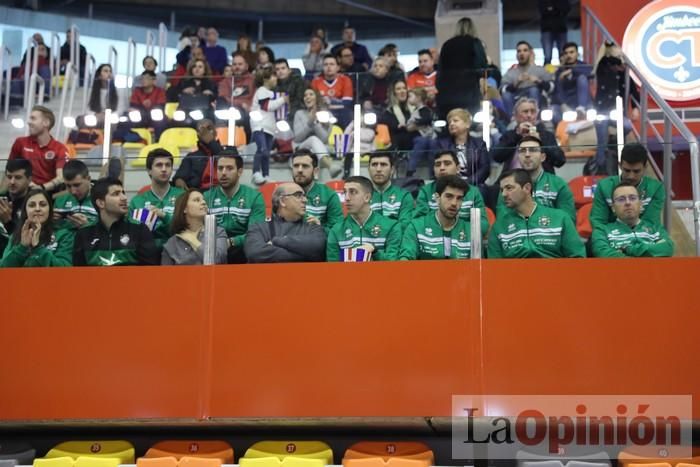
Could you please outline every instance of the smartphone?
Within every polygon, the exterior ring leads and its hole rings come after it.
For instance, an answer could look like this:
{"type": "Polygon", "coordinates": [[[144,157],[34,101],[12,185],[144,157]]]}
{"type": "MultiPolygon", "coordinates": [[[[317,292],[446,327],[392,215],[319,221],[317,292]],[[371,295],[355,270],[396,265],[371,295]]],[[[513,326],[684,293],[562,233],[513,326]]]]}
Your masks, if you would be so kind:
{"type": "Polygon", "coordinates": [[[5,195],[0,195],[0,200],[2,200],[6,202],[9,202],[9,198],[5,195]]]}

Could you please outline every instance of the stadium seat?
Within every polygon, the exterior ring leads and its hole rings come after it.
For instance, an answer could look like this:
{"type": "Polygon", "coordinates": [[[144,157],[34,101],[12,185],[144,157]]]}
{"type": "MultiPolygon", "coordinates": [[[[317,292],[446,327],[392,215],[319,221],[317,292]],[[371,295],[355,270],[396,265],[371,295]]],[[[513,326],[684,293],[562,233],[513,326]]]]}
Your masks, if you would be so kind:
{"type": "Polygon", "coordinates": [[[36,450],[29,444],[24,442],[12,441],[0,441],[0,460],[12,460],[16,461],[16,464],[23,465],[27,465],[31,464],[36,456],[36,450]]]}
{"type": "Polygon", "coordinates": [[[489,226],[492,226],[494,223],[496,219],[496,217],[494,213],[490,208],[486,207],[486,213],[489,224],[489,226]]]}
{"type": "Polygon", "coordinates": [[[626,448],[618,454],[618,467],[660,467],[663,465],[665,467],[679,467],[679,463],[700,465],[700,449],[681,446],[669,446],[664,448],[663,458],[658,447],[650,446],[641,447],[640,446],[626,448]],[[689,453],[692,457],[688,457],[689,453]]]}
{"type": "Polygon", "coordinates": [[[434,456],[432,451],[426,444],[419,442],[406,442],[402,441],[394,442],[366,441],[352,444],[345,452],[343,462],[347,459],[372,458],[379,457],[386,461],[391,458],[413,459],[426,462],[428,466],[434,464],[434,456]]]}
{"type": "Polygon", "coordinates": [[[589,239],[592,234],[592,227],[589,218],[592,206],[592,202],[584,205],[577,210],[576,219],[576,225],[577,231],[580,236],[585,239],[589,239]]]}
{"type": "Polygon", "coordinates": [[[592,202],[597,182],[597,181],[606,176],[579,176],[570,180],[568,184],[573,194],[575,205],[577,209],[584,205],[592,202]]]}
{"type": "Polygon", "coordinates": [[[288,456],[282,459],[275,457],[270,457],[248,458],[244,457],[239,460],[240,467],[324,467],[326,466],[325,462],[321,459],[288,456]]]}
{"type": "Polygon", "coordinates": [[[169,457],[173,457],[178,460],[186,456],[218,459],[220,463],[229,464],[233,464],[234,458],[234,453],[233,449],[229,443],[224,441],[212,440],[199,441],[197,440],[169,440],[159,442],[148,449],[144,456],[146,458],[169,457]]]}
{"type": "Polygon", "coordinates": [[[132,161],[132,167],[146,167],[146,159],[149,152],[157,148],[164,148],[173,155],[174,159],[173,165],[175,166],[179,163],[180,157],[180,148],[175,145],[165,145],[160,143],[156,143],[145,146],[141,149],[137,158],[132,161]]]}
{"type": "Polygon", "coordinates": [[[0,467],[14,467],[19,464],[18,463],[17,460],[13,459],[0,459],[0,467]]]}
{"type": "Polygon", "coordinates": [[[588,127],[586,122],[570,122],[560,121],[556,128],[556,138],[567,159],[585,159],[595,155],[596,151],[596,137],[595,128],[592,124],[588,127]],[[586,127],[574,134],[570,134],[566,131],[570,125],[585,125],[586,127]]]}
{"type": "MultiPolygon", "coordinates": [[[[177,467],[178,463],[178,459],[171,456],[165,457],[142,457],[138,459],[136,463],[137,467],[177,467]]],[[[145,455],[148,456],[148,451],[145,455]]]]}
{"type": "Polygon", "coordinates": [[[376,128],[375,145],[377,149],[385,149],[391,145],[391,139],[389,129],[386,124],[377,124],[376,128]]]}
{"type": "MultiPolygon", "coordinates": [[[[223,461],[219,458],[212,457],[188,456],[183,456],[178,463],[178,467],[221,467],[223,461]]],[[[233,462],[232,457],[231,459],[231,465],[233,462]]]]}
{"type": "MultiPolygon", "coordinates": [[[[239,147],[247,144],[247,137],[244,128],[236,125],[235,130],[235,146],[239,147]]],[[[219,142],[223,145],[228,145],[228,127],[217,127],[217,138],[219,142]]]]}
{"type": "Polygon", "coordinates": [[[333,464],[333,454],[331,448],[325,443],[318,441],[262,441],[256,443],[247,450],[244,457],[248,459],[255,458],[264,458],[275,457],[281,460],[287,457],[292,457],[312,459],[319,459],[327,465],[333,464]]]}
{"type": "Polygon", "coordinates": [[[347,215],[347,209],[344,202],[345,201],[344,186],[344,180],[332,180],[327,182],[326,181],[326,185],[332,189],[338,194],[343,210],[344,215],[347,215]]]}
{"type": "Polygon", "coordinates": [[[386,458],[374,456],[376,457],[356,458],[344,458],[342,464],[345,467],[429,467],[431,464],[426,460],[395,457],[386,458]]]}
{"type": "Polygon", "coordinates": [[[33,467],[73,467],[75,462],[74,458],[67,456],[61,456],[63,457],[43,458],[38,458],[33,461],[33,467]]]}
{"type": "Polygon", "coordinates": [[[145,146],[152,144],[152,135],[151,131],[147,128],[132,128],[131,130],[139,135],[145,143],[141,142],[127,142],[123,143],[122,147],[126,150],[139,150],[145,146]]]}
{"type": "Polygon", "coordinates": [[[173,120],[175,111],[178,109],[179,103],[177,102],[169,102],[165,104],[164,111],[165,116],[170,120],[173,120]]]}
{"type": "Polygon", "coordinates": [[[272,212],[272,195],[274,191],[282,182],[268,182],[259,187],[259,190],[263,197],[265,203],[266,209],[266,218],[271,218],[272,212]]]}
{"type": "Polygon", "coordinates": [[[119,465],[123,463],[119,458],[113,457],[99,457],[99,458],[91,456],[80,456],[74,461],[73,467],[119,467],[119,465]]]}
{"type": "Polygon", "coordinates": [[[175,146],[182,149],[192,149],[196,148],[198,139],[196,130],[188,127],[177,127],[175,128],[170,128],[164,131],[159,138],[158,143],[165,145],[175,146]]]}
{"type": "Polygon", "coordinates": [[[80,457],[105,458],[113,458],[118,459],[121,464],[134,464],[134,448],[132,444],[127,441],[114,440],[116,441],[70,441],[61,443],[50,450],[45,457],[47,458],[70,457],[76,460],[80,457]]]}

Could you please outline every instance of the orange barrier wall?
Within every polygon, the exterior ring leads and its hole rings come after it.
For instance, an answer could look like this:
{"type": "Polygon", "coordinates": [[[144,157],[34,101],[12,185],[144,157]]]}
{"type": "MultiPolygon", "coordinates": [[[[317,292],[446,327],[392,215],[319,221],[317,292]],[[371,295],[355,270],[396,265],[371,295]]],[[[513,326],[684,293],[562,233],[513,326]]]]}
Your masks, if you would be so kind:
{"type": "Polygon", "coordinates": [[[0,270],[5,293],[0,314],[0,376],[0,420],[98,419],[203,419],[211,417],[450,416],[452,394],[694,394],[694,418],[700,418],[700,358],[694,350],[700,322],[697,288],[700,259],[461,261],[359,264],[256,265],[216,267],[0,270]]]}

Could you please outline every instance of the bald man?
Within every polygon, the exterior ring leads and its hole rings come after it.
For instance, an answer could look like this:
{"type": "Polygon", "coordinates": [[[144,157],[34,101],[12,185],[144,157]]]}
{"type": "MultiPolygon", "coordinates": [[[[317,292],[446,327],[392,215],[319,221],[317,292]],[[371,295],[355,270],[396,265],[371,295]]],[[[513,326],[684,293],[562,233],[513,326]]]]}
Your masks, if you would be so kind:
{"type": "Polygon", "coordinates": [[[272,197],[272,218],[266,222],[252,225],[248,231],[245,243],[245,253],[249,263],[311,262],[325,261],[325,253],[326,235],[318,220],[305,221],[306,207],[306,195],[302,187],[295,183],[283,183],[276,188],[272,197]]]}

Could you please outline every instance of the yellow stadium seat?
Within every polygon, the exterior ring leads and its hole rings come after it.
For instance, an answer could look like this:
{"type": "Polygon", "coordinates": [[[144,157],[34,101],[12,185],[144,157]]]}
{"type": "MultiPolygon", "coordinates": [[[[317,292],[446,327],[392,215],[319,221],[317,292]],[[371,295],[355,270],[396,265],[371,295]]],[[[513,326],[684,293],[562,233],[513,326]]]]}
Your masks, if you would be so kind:
{"type": "Polygon", "coordinates": [[[126,142],[121,145],[125,149],[135,149],[139,150],[145,146],[152,144],[152,134],[150,130],[146,128],[132,128],[131,130],[139,135],[147,143],[137,142],[126,142]]]}
{"type": "Polygon", "coordinates": [[[169,455],[168,457],[142,457],[138,459],[136,463],[137,467],[177,467],[178,463],[178,459],[169,455]]]}
{"type": "Polygon", "coordinates": [[[74,461],[73,467],[119,467],[119,465],[123,463],[119,458],[107,457],[80,456],[74,461]]]}
{"type": "Polygon", "coordinates": [[[276,457],[281,460],[287,457],[318,459],[322,460],[327,465],[333,464],[333,453],[330,447],[325,443],[318,441],[262,441],[256,443],[247,450],[244,457],[249,458],[276,457]]]}
{"type": "Polygon", "coordinates": [[[46,454],[45,458],[70,457],[77,460],[80,457],[93,457],[114,458],[118,459],[120,464],[134,464],[134,446],[127,441],[115,440],[117,441],[70,441],[61,443],[53,448],[46,454]]]}
{"type": "Polygon", "coordinates": [[[434,455],[431,449],[423,443],[419,442],[412,442],[392,441],[388,442],[374,441],[362,441],[351,446],[347,449],[344,455],[344,459],[353,459],[379,457],[386,461],[391,458],[413,459],[426,462],[430,467],[434,462],[434,455]]]}
{"type": "Polygon", "coordinates": [[[196,457],[186,456],[181,458],[178,464],[179,467],[221,467],[222,463],[220,459],[216,458],[196,457]]]}
{"type": "Polygon", "coordinates": [[[44,458],[38,458],[33,461],[33,467],[73,467],[74,461],[73,457],[63,456],[62,457],[44,458]]]}
{"type": "Polygon", "coordinates": [[[189,127],[177,127],[175,128],[170,128],[164,131],[159,138],[158,143],[165,145],[177,146],[178,148],[189,149],[196,148],[198,139],[196,130],[189,127]]]}
{"type": "Polygon", "coordinates": [[[283,459],[276,457],[268,457],[246,458],[244,457],[239,460],[240,467],[325,467],[326,465],[323,459],[288,456],[283,459]]]}
{"type": "Polygon", "coordinates": [[[171,456],[178,460],[186,456],[219,459],[220,463],[229,464],[233,464],[234,460],[234,450],[228,442],[212,440],[201,441],[183,440],[168,440],[159,442],[148,449],[144,457],[151,458],[171,456]]]}
{"type": "Polygon", "coordinates": [[[335,136],[337,135],[341,135],[343,134],[343,130],[337,125],[333,125],[329,133],[328,145],[335,150],[335,136]]]}
{"type": "Polygon", "coordinates": [[[165,104],[164,111],[165,116],[170,120],[173,120],[175,111],[178,109],[179,103],[177,102],[169,102],[165,104]]]}
{"type": "Polygon", "coordinates": [[[172,145],[165,145],[160,143],[156,143],[145,146],[141,149],[137,158],[132,161],[132,167],[146,167],[146,160],[148,153],[154,149],[159,148],[163,148],[172,154],[174,158],[173,165],[175,166],[179,163],[180,157],[180,150],[178,146],[172,145]]]}

